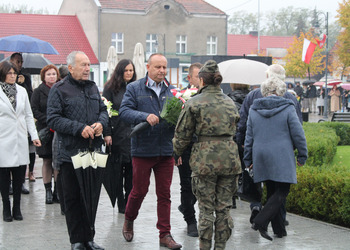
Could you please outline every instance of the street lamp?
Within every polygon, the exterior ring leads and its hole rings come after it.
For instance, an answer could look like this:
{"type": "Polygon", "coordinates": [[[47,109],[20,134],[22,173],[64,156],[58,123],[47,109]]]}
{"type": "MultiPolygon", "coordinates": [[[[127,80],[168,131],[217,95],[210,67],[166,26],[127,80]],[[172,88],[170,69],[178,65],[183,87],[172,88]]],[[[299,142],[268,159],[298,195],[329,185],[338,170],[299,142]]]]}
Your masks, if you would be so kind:
{"type": "Polygon", "coordinates": [[[323,14],[325,16],[326,32],[326,57],[325,76],[325,91],[324,108],[324,119],[328,119],[328,91],[327,84],[328,66],[328,53],[329,55],[328,48],[328,12],[325,13],[321,12],[317,12],[315,11],[316,18],[316,22],[314,26],[317,28],[319,27],[317,15],[319,14],[323,14]]]}

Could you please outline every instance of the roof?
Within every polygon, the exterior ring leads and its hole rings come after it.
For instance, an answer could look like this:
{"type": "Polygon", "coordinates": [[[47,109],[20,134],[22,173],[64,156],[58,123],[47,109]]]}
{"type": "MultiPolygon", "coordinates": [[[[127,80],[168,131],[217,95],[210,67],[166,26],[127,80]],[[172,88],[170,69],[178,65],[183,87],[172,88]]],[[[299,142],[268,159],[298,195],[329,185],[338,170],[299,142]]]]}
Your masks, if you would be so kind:
{"type": "MultiPolygon", "coordinates": [[[[16,13],[17,14],[0,13],[0,37],[22,34],[30,36],[49,42],[58,51],[59,55],[44,55],[44,57],[50,60],[54,64],[66,64],[66,58],[69,53],[76,50],[82,51],[86,53],[90,60],[91,64],[98,64],[99,62],[90,44],[78,19],[77,16],[59,15],[24,14],[16,13]]],[[[1,51],[0,52],[5,54],[5,58],[14,52],[1,51]]]]}
{"type": "MultiPolygon", "coordinates": [[[[238,35],[228,34],[227,39],[227,55],[239,55],[256,54],[258,46],[258,37],[253,35],[238,35]]],[[[289,36],[260,36],[260,50],[265,51],[269,48],[284,48],[284,49],[288,48],[293,41],[293,37],[289,36]]]]}
{"type": "MultiPolygon", "coordinates": [[[[151,6],[157,2],[164,1],[162,0],[99,0],[102,9],[115,9],[126,10],[141,11],[145,11],[151,7],[151,6]]],[[[184,7],[187,12],[193,14],[201,14],[222,15],[227,15],[222,11],[206,2],[202,0],[173,0],[184,7]]]]}

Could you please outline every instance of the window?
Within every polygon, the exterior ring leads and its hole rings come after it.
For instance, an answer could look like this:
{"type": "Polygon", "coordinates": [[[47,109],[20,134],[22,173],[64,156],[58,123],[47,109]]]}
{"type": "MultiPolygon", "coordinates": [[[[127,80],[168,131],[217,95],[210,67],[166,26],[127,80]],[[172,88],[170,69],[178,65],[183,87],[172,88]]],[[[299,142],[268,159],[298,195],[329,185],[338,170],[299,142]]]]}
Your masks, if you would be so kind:
{"type": "Polygon", "coordinates": [[[215,36],[208,36],[207,39],[207,55],[217,55],[217,37],[215,36]]]}
{"type": "Polygon", "coordinates": [[[183,35],[177,35],[176,38],[176,53],[179,54],[186,54],[187,52],[187,36],[183,35]]]}
{"type": "Polygon", "coordinates": [[[111,45],[115,47],[116,49],[117,54],[121,54],[124,53],[124,34],[122,33],[112,33],[111,40],[111,45]]]}
{"type": "Polygon", "coordinates": [[[156,53],[158,52],[157,47],[157,35],[155,34],[147,34],[146,37],[146,55],[148,55],[148,56],[154,53],[156,53]]]}

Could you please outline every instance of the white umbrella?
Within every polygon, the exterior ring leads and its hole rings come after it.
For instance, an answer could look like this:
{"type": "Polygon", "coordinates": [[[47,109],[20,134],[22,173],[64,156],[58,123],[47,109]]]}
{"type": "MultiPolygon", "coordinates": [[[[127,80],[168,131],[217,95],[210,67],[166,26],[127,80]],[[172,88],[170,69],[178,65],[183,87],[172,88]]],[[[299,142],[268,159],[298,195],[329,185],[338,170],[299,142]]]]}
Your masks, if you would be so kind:
{"type": "Polygon", "coordinates": [[[139,79],[145,77],[146,72],[145,67],[145,63],[144,65],[145,60],[144,51],[143,47],[141,43],[137,43],[135,46],[133,57],[133,62],[135,66],[135,68],[137,79],[139,79]]]}
{"type": "Polygon", "coordinates": [[[108,73],[107,80],[109,80],[118,62],[118,58],[115,47],[114,46],[110,46],[110,47],[107,54],[107,65],[108,73]]]}
{"type": "Polygon", "coordinates": [[[267,77],[266,72],[268,65],[264,63],[252,60],[246,59],[233,59],[225,61],[218,64],[219,70],[223,77],[223,83],[235,83],[253,85],[258,85],[262,83],[267,77]]]}

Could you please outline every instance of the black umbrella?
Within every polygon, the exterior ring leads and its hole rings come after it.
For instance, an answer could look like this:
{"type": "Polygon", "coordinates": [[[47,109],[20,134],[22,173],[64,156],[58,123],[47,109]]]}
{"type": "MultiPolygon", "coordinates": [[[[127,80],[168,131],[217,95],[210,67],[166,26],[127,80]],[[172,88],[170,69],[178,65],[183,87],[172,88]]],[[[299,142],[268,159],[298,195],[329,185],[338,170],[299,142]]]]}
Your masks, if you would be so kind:
{"type": "Polygon", "coordinates": [[[306,86],[309,85],[313,84],[316,82],[313,80],[306,80],[302,82],[302,85],[306,86]]]}
{"type": "Polygon", "coordinates": [[[121,159],[120,154],[115,153],[111,154],[111,147],[109,147],[109,156],[107,161],[106,168],[103,180],[103,184],[109,197],[113,207],[114,208],[119,191],[120,193],[118,182],[123,181],[120,173],[121,163],[121,159]]]}
{"type": "Polygon", "coordinates": [[[130,134],[130,137],[132,137],[136,135],[137,133],[141,132],[150,127],[150,124],[146,121],[144,122],[142,122],[136,125],[132,130],[130,134]]]}
{"type": "MultiPolygon", "coordinates": [[[[40,74],[41,69],[45,66],[51,64],[52,64],[52,62],[46,58],[39,54],[22,53],[23,61],[22,67],[24,72],[32,74],[40,74]]],[[[9,61],[10,60],[10,56],[1,61],[7,60],[9,61]]]]}
{"type": "Polygon", "coordinates": [[[83,198],[87,213],[91,229],[94,230],[94,226],[98,204],[102,185],[103,177],[108,155],[97,151],[93,151],[90,149],[91,151],[81,152],[76,155],[72,157],[72,160],[83,198]]]}

